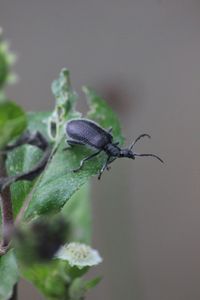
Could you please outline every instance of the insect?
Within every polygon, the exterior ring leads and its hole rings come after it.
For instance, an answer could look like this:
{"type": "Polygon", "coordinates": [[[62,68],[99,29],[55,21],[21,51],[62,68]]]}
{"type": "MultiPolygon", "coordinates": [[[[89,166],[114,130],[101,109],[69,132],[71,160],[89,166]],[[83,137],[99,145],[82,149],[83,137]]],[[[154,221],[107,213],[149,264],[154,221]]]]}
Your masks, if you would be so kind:
{"type": "Polygon", "coordinates": [[[163,160],[158,156],[154,154],[147,153],[140,154],[142,153],[137,153],[133,151],[135,145],[141,138],[146,137],[150,138],[150,135],[146,134],[142,134],[137,137],[131,145],[127,148],[121,149],[118,142],[113,142],[113,137],[111,133],[113,128],[106,130],[99,125],[93,121],[86,119],[74,119],[67,122],[66,127],[66,132],[69,138],[67,141],[70,146],[81,145],[91,147],[97,151],[81,160],[79,168],[73,170],[75,173],[81,170],[85,162],[93,158],[99,154],[103,151],[107,154],[107,158],[100,171],[98,177],[99,180],[105,169],[109,170],[109,166],[112,162],[118,158],[122,158],[123,157],[133,159],[136,157],[140,157],[149,156],[153,157],[157,159],[163,163],[163,160]]]}

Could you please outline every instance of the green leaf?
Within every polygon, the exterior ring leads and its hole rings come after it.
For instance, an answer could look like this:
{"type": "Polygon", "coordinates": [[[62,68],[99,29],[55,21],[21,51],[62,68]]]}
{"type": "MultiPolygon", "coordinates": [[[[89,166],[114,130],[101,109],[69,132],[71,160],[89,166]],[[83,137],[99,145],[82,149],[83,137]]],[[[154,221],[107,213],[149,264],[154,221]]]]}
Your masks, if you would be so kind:
{"type": "MultiPolygon", "coordinates": [[[[83,146],[79,146],[71,148],[66,151],[62,151],[66,147],[65,138],[64,136],[58,147],[57,151],[41,176],[37,183],[29,206],[26,212],[26,218],[31,218],[45,214],[58,212],[72,196],[81,186],[88,182],[90,177],[97,174],[102,166],[106,158],[106,156],[103,152],[92,160],[88,161],[80,171],[75,173],[71,170],[79,166],[81,159],[92,153],[92,151],[83,146]]],[[[116,116],[105,102],[91,90],[85,88],[84,90],[88,98],[90,109],[88,116],[99,123],[106,128],[113,127],[113,134],[116,140],[122,142],[123,139],[121,134],[119,121],[116,116]]]]}
{"type": "MultiPolygon", "coordinates": [[[[1,36],[0,37],[0,90],[4,87],[7,82],[8,84],[13,74],[11,74],[11,65],[14,63],[15,59],[15,55],[10,52],[9,48],[9,44],[6,42],[1,40],[1,36]]],[[[1,35],[1,32],[0,34],[1,35]]]]}
{"type": "Polygon", "coordinates": [[[73,281],[69,288],[69,292],[70,300],[82,300],[84,297],[87,291],[94,287],[100,282],[102,278],[101,277],[97,277],[93,279],[88,281],[85,281],[81,278],[77,278],[74,280],[73,281]]]}
{"type": "Polygon", "coordinates": [[[26,116],[22,109],[16,104],[14,102],[8,101],[3,101],[5,102],[0,102],[0,148],[4,147],[9,141],[17,136],[22,133],[22,132],[26,127],[26,116]]]}
{"type": "Polygon", "coordinates": [[[87,115],[88,118],[91,119],[95,121],[103,127],[108,129],[112,127],[112,134],[115,139],[116,140],[120,142],[120,144],[123,144],[124,140],[124,139],[121,133],[121,128],[120,123],[118,117],[108,105],[105,100],[104,100],[98,95],[97,95],[95,91],[87,87],[83,87],[83,92],[85,93],[88,103],[90,110],[87,115]]]}
{"type": "Polygon", "coordinates": [[[91,240],[91,213],[90,196],[89,194],[90,188],[89,184],[85,184],[77,191],[65,205],[62,210],[62,214],[66,217],[70,225],[69,240],[71,242],[75,241],[87,244],[90,244],[91,240]]]}
{"type": "Polygon", "coordinates": [[[69,299],[67,300],[72,300],[70,293],[74,295],[77,291],[79,294],[80,290],[78,292],[79,287],[76,283],[77,278],[78,280],[77,284],[81,280],[83,284],[83,288],[82,292],[86,292],[90,287],[88,282],[86,282],[84,287],[84,282],[79,278],[87,272],[87,267],[81,270],[74,267],[70,267],[66,261],[61,261],[56,259],[47,264],[35,264],[30,267],[24,266],[24,265],[20,267],[20,273],[22,277],[29,281],[36,286],[47,299],[52,300],[64,300],[69,299]]]}
{"type": "MultiPolygon", "coordinates": [[[[42,151],[35,147],[30,145],[25,145],[27,146],[22,146],[10,152],[9,152],[7,161],[6,162],[7,171],[10,176],[27,171],[34,167],[39,160],[42,156],[42,151]]],[[[27,181],[22,181],[11,184],[11,192],[13,208],[15,217],[17,215],[25,199],[28,195],[33,187],[36,181],[29,182],[27,181]]],[[[39,112],[37,113],[29,113],[27,117],[28,119],[28,128],[31,132],[40,131],[43,135],[47,137],[47,118],[49,117],[49,113],[45,112],[39,112]]]]}
{"type": "Polygon", "coordinates": [[[59,78],[53,81],[52,86],[52,92],[54,95],[56,100],[56,104],[55,109],[56,109],[59,114],[62,107],[64,111],[64,115],[67,116],[70,112],[74,111],[77,99],[77,95],[75,91],[72,89],[70,79],[70,73],[68,69],[63,68],[59,74],[59,78]]]}
{"type": "Polygon", "coordinates": [[[53,300],[63,299],[67,299],[67,294],[68,286],[70,279],[67,275],[65,268],[66,263],[64,264],[58,260],[52,260],[50,263],[46,264],[37,264],[30,266],[32,267],[27,267],[21,266],[20,270],[21,276],[32,283],[45,295],[46,299],[53,300]]]}
{"type": "Polygon", "coordinates": [[[85,286],[86,290],[88,290],[95,287],[96,286],[101,282],[102,278],[103,277],[97,277],[93,279],[85,282],[85,286]]]}
{"type": "MultiPolygon", "coordinates": [[[[76,102],[75,94],[70,85],[69,87],[70,82],[69,77],[69,72],[63,69],[58,80],[54,81],[52,89],[55,94],[56,100],[56,107],[53,113],[51,114],[47,112],[32,113],[28,114],[28,128],[30,132],[40,131],[47,139],[48,137],[49,129],[48,124],[56,117],[56,126],[60,127],[64,122],[65,118],[72,118],[76,116],[80,116],[80,114],[75,111],[75,100],[76,102]],[[60,115],[61,110],[63,114],[60,115]]],[[[21,173],[32,169],[42,156],[42,152],[34,146],[26,145],[19,148],[9,153],[7,161],[7,167],[8,175],[14,175],[17,173],[21,173]]],[[[14,210],[14,215],[16,216],[20,209],[25,199],[36,184],[37,180],[32,182],[22,181],[12,184],[11,189],[12,198],[14,210]]],[[[63,125],[62,127],[62,136],[57,136],[64,140],[64,136],[63,125]]],[[[56,143],[54,150],[55,150],[59,141],[59,139],[56,143]]]]}
{"type": "MultiPolygon", "coordinates": [[[[81,115],[75,111],[75,101],[73,89],[69,88],[65,90],[63,82],[63,77],[65,74],[65,85],[69,82],[69,74],[62,70],[59,80],[55,82],[53,89],[57,99],[56,109],[52,115],[45,113],[33,113],[28,116],[29,120],[28,127],[30,131],[34,131],[38,130],[43,133],[47,138],[48,134],[47,125],[49,119],[51,119],[53,115],[58,114],[56,119],[58,123],[55,123],[60,127],[62,123],[62,131],[54,147],[54,154],[45,169],[43,173],[38,179],[33,182],[22,181],[13,184],[11,188],[15,215],[19,212],[19,210],[28,194],[32,189],[32,198],[25,213],[25,219],[31,219],[40,215],[59,212],[65,204],[90,178],[98,173],[107,156],[102,153],[84,165],[83,169],[75,173],[71,170],[78,167],[82,159],[93,152],[93,151],[83,146],[79,146],[71,148],[66,151],[62,151],[66,147],[64,127],[64,123],[68,120],[81,115]],[[61,118],[60,111],[58,108],[61,104],[64,110],[64,117],[61,118]],[[72,103],[67,105],[67,101],[72,103]],[[61,90],[59,94],[59,87],[61,90]]],[[[103,100],[92,91],[84,87],[84,91],[88,99],[90,110],[87,117],[93,119],[105,128],[112,127],[114,137],[118,142],[123,140],[120,129],[120,124],[116,115],[112,111],[105,101],[103,100]]],[[[8,170],[10,175],[30,170],[42,156],[41,151],[32,146],[24,146],[12,152],[9,156],[7,164],[8,170]]]]}
{"type": "Polygon", "coordinates": [[[101,277],[97,277],[93,279],[88,281],[85,281],[81,278],[77,278],[74,280],[73,281],[69,288],[69,292],[70,300],[81,300],[83,299],[85,295],[88,290],[94,287],[100,282],[102,278],[101,277]]]}
{"type": "Polygon", "coordinates": [[[2,88],[6,81],[9,73],[9,67],[7,63],[6,58],[4,54],[1,50],[1,45],[0,48],[0,88],[2,88]]]}
{"type": "Polygon", "coordinates": [[[3,300],[7,300],[11,297],[14,285],[18,280],[18,269],[13,251],[14,250],[11,250],[4,255],[0,257],[0,299],[3,300]]]}
{"type": "Polygon", "coordinates": [[[71,285],[69,289],[69,292],[70,300],[82,300],[85,294],[85,288],[83,279],[79,278],[76,278],[71,285]]]}
{"type": "Polygon", "coordinates": [[[101,281],[102,277],[97,277],[91,280],[87,281],[83,280],[82,278],[89,269],[87,268],[79,269],[75,267],[70,267],[66,261],[56,259],[47,264],[35,264],[30,267],[24,265],[20,267],[20,272],[21,276],[32,283],[45,295],[46,299],[53,300],[63,299],[75,300],[82,299],[81,296],[83,297],[87,291],[94,287],[101,281]]]}
{"type": "Polygon", "coordinates": [[[70,74],[69,70],[65,69],[62,69],[59,75],[59,78],[53,81],[52,86],[52,92],[54,95],[56,102],[55,100],[55,108],[48,121],[48,129],[49,137],[53,140],[59,142],[63,135],[63,126],[65,122],[71,118],[80,117],[80,113],[76,112],[75,109],[76,103],[78,98],[76,92],[72,89],[70,79],[70,74]]]}

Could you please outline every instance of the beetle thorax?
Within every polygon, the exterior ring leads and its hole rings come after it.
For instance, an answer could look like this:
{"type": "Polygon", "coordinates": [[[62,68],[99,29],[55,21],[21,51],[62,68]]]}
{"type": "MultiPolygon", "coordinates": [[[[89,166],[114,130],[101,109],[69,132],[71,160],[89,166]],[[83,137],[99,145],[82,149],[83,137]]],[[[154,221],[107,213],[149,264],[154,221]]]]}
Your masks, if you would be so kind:
{"type": "Polygon", "coordinates": [[[119,157],[120,155],[120,148],[115,145],[114,145],[111,143],[110,143],[106,145],[104,150],[105,150],[106,153],[110,156],[119,157]]]}

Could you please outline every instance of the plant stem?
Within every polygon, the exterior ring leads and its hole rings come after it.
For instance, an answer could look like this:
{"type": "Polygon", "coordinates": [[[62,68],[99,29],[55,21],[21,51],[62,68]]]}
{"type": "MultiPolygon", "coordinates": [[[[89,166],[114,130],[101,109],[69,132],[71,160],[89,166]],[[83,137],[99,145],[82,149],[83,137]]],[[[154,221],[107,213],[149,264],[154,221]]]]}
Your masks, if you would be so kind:
{"type": "MultiPolygon", "coordinates": [[[[0,193],[0,200],[2,219],[2,241],[0,245],[0,255],[1,255],[5,254],[10,241],[10,239],[9,230],[13,227],[14,223],[13,213],[10,189],[11,188],[7,187],[0,193]]],[[[8,176],[7,175],[5,164],[5,160],[6,158],[4,154],[3,153],[1,156],[0,154],[0,177],[8,176]]],[[[17,285],[16,283],[13,289],[13,293],[9,300],[17,300],[17,285]]]]}
{"type": "Polygon", "coordinates": [[[18,296],[17,298],[18,294],[17,291],[18,293],[18,286],[16,283],[13,289],[13,293],[10,299],[7,300],[17,300],[18,296]]]}
{"type": "MultiPolygon", "coordinates": [[[[2,219],[2,239],[1,246],[2,250],[6,248],[8,245],[10,240],[8,232],[12,227],[14,223],[13,212],[11,198],[10,191],[9,187],[6,187],[0,194],[0,200],[2,219]]],[[[3,177],[7,175],[6,173],[5,162],[5,156],[3,153],[0,157],[0,177],[3,177]]]]}

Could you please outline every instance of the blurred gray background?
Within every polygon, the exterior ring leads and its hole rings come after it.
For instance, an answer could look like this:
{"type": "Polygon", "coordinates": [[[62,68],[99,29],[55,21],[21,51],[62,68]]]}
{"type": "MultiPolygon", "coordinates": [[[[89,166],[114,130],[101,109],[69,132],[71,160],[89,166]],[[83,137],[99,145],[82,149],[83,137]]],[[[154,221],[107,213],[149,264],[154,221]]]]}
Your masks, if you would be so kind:
{"type": "MultiPolygon", "coordinates": [[[[111,171],[104,174],[100,182],[94,177],[92,195],[94,231],[93,246],[98,248],[104,259],[103,264],[95,269],[95,273],[105,275],[102,283],[88,295],[87,299],[130,300],[195,300],[200,298],[200,158],[200,17],[200,2],[196,0],[103,0],[99,1],[91,0],[55,0],[0,0],[0,24],[4,29],[5,36],[11,41],[12,48],[18,55],[18,62],[14,68],[20,78],[19,84],[9,88],[8,95],[24,106],[28,110],[47,110],[53,107],[54,102],[49,86],[62,67],[67,66],[71,71],[72,83],[81,95],[80,107],[84,112],[86,108],[80,86],[85,84],[95,88],[109,103],[119,115],[127,145],[140,133],[147,132],[152,135],[152,140],[143,140],[137,147],[138,152],[153,152],[161,155],[165,162],[164,166],[157,161],[149,158],[138,159],[134,162],[127,160],[117,160],[111,171]]],[[[43,299],[28,283],[22,283],[20,289],[20,299],[43,299]]]]}

